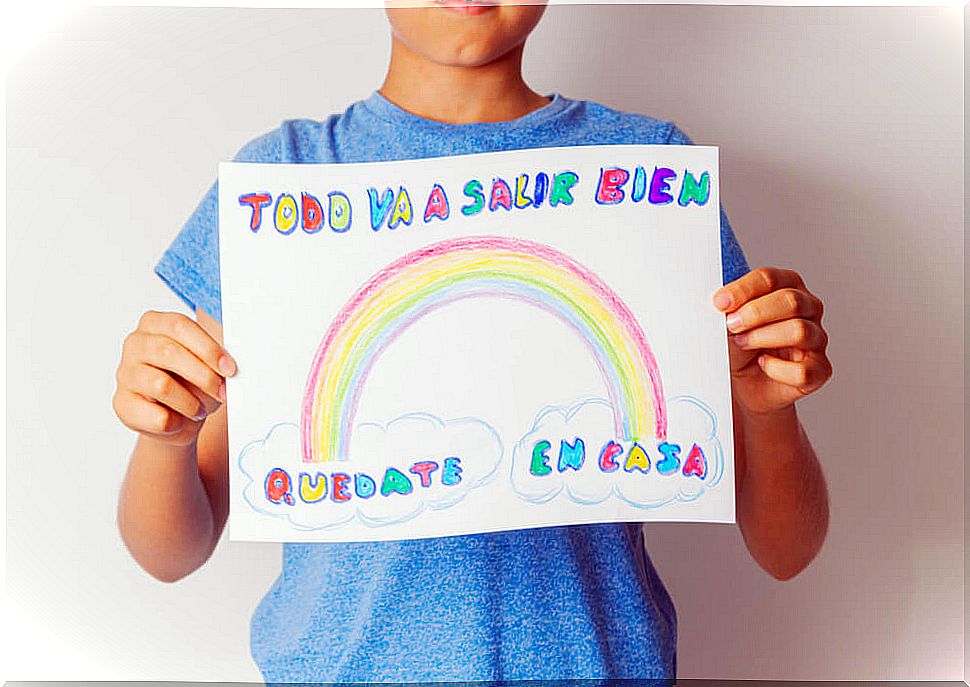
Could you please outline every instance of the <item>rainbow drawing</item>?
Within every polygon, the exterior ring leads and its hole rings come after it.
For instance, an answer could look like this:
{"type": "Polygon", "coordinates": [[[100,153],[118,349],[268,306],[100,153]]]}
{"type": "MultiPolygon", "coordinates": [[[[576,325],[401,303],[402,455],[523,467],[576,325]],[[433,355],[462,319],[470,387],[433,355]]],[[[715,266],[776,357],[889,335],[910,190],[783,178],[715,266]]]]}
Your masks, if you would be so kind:
{"type": "Polygon", "coordinates": [[[301,422],[303,461],[312,463],[346,459],[360,392],[375,361],[392,341],[418,319],[437,308],[470,297],[500,297],[524,301],[557,316],[584,339],[597,362],[609,391],[618,439],[636,441],[651,435],[662,441],[666,437],[667,417],[659,370],[642,329],[620,297],[594,273],[565,254],[543,244],[502,236],[477,236],[440,241],[399,258],[368,280],[337,314],[314,357],[304,395],[301,422]]]}

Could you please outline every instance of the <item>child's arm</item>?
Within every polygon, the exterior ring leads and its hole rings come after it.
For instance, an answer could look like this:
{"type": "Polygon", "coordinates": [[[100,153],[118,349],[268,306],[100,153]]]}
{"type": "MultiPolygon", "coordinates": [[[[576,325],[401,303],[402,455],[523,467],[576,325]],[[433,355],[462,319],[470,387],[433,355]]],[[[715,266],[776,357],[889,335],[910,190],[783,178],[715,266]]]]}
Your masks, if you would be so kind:
{"type": "Polygon", "coordinates": [[[112,405],[123,424],[140,433],[119,495],[118,524],[121,535],[132,556],[148,572],[161,581],[174,582],[196,570],[209,558],[221,535],[228,515],[228,457],[224,375],[235,373],[235,364],[222,347],[222,327],[199,309],[196,322],[181,314],[150,312],[142,316],[137,329],[126,338],[116,377],[118,385],[112,405]]]}
{"type": "Polygon", "coordinates": [[[761,567],[777,579],[785,580],[795,576],[809,564],[820,549],[828,528],[828,500],[826,483],[817,457],[800,423],[794,406],[766,415],[753,414],[745,411],[735,403],[735,420],[737,522],[748,550],[761,567]]]}

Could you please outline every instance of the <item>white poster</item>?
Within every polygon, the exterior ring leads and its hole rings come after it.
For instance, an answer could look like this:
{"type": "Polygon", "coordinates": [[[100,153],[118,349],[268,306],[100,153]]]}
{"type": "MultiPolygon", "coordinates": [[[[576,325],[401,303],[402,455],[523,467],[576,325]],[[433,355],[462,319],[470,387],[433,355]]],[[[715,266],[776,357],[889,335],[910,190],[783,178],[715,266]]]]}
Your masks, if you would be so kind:
{"type": "Polygon", "coordinates": [[[227,387],[231,493],[230,538],[240,541],[355,541],[418,538],[579,523],[663,520],[734,522],[734,488],[730,382],[724,317],[711,303],[721,281],[717,148],[660,145],[551,148],[383,163],[325,165],[221,164],[219,178],[219,230],[225,347],[239,364],[227,387]]]}

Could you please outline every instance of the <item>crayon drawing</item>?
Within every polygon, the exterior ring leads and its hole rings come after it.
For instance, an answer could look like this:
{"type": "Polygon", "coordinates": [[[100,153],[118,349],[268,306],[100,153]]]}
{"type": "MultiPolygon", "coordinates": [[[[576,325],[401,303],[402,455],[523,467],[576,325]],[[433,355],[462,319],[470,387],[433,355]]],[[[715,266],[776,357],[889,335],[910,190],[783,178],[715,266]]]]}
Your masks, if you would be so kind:
{"type": "Polygon", "coordinates": [[[404,329],[430,311],[467,298],[486,297],[518,299],[555,315],[582,337],[597,362],[610,393],[617,437],[634,442],[649,435],[663,440],[666,434],[666,413],[659,370],[642,329],[623,301],[599,277],[565,254],[535,242],[499,236],[480,236],[442,241],[403,256],[371,279],[336,316],[314,359],[306,389],[301,426],[305,463],[345,459],[360,390],[375,359],[404,329]]]}
{"type": "Polygon", "coordinates": [[[705,299],[719,284],[719,254],[715,150],[691,146],[592,146],[365,165],[224,165],[219,177],[221,198],[220,213],[225,337],[241,368],[229,391],[233,539],[359,541],[455,535],[527,527],[623,520],[733,520],[731,425],[724,322],[705,299]],[[509,371],[513,387],[494,385],[479,369],[509,371]],[[648,193],[644,158],[657,157],[648,193]],[[458,213],[450,210],[459,189],[469,202],[458,213]],[[665,190],[682,176],[680,203],[665,190]],[[275,287],[269,291],[247,276],[257,272],[275,287]],[[492,194],[475,177],[490,171],[492,194]],[[516,178],[514,193],[502,178],[516,178]]]}

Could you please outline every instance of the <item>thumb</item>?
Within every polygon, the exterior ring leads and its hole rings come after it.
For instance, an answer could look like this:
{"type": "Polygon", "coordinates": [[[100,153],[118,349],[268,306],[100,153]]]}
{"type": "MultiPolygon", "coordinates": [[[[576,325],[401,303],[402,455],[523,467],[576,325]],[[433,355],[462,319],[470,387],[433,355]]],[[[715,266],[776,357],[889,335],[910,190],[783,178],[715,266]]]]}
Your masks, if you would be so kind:
{"type": "Polygon", "coordinates": [[[734,338],[729,332],[728,337],[728,348],[730,367],[732,373],[737,372],[749,365],[751,365],[761,351],[756,349],[752,350],[743,349],[737,346],[734,342],[734,338]]]}
{"type": "Polygon", "coordinates": [[[216,399],[214,399],[195,385],[185,380],[181,380],[185,387],[198,399],[205,409],[206,416],[207,416],[219,408],[222,403],[216,399]]]}

